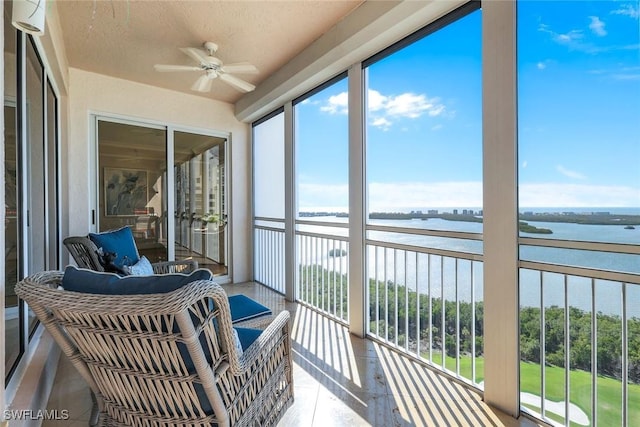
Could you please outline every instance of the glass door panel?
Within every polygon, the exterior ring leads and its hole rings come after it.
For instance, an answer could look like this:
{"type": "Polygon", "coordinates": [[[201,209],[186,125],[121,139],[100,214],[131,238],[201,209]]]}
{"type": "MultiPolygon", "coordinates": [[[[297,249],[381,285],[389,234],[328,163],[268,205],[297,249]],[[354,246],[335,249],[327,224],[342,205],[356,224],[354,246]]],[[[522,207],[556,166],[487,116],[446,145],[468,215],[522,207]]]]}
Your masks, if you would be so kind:
{"type": "MultiPolygon", "coordinates": [[[[25,151],[28,180],[27,184],[26,201],[28,213],[27,217],[28,274],[39,272],[47,269],[46,254],[47,249],[46,226],[46,184],[45,180],[46,158],[44,136],[44,99],[43,92],[44,70],[30,37],[26,44],[26,105],[25,114],[27,147],[25,151]]],[[[37,319],[29,309],[29,332],[35,327],[37,319]]]]}
{"type": "Polygon", "coordinates": [[[5,295],[5,371],[9,372],[16,361],[20,353],[19,315],[18,302],[14,289],[19,276],[18,215],[18,185],[17,164],[16,107],[8,94],[15,93],[15,80],[11,82],[5,79],[4,131],[5,197],[5,275],[4,279],[5,295]],[[6,84],[14,86],[13,92],[6,90],[6,84]]]}
{"type": "Polygon", "coordinates": [[[47,216],[47,234],[48,238],[47,255],[47,269],[56,269],[60,268],[59,262],[60,254],[59,208],[58,201],[60,201],[58,183],[58,163],[57,116],[57,98],[50,84],[47,84],[46,99],[47,118],[46,122],[47,142],[46,146],[47,154],[47,208],[46,212],[47,216]]]}
{"type": "Polygon", "coordinates": [[[226,138],[175,131],[174,136],[175,156],[174,165],[175,183],[174,187],[175,203],[174,221],[175,233],[175,249],[176,259],[192,257],[198,262],[199,266],[210,269],[215,275],[228,275],[226,255],[227,251],[227,244],[225,190],[225,166],[226,138]]]}
{"type": "Polygon", "coordinates": [[[152,263],[167,260],[167,243],[166,230],[167,224],[165,192],[166,172],[166,146],[167,134],[165,128],[144,127],[130,124],[99,120],[98,125],[99,193],[98,216],[99,232],[131,226],[140,255],[146,256],[152,263]]]}

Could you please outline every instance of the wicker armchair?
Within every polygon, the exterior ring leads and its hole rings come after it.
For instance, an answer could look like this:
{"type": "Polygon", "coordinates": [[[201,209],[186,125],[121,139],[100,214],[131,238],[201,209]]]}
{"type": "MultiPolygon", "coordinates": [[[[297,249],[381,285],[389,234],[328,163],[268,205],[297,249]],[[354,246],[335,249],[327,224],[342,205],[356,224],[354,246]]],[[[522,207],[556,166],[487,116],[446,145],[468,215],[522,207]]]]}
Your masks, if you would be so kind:
{"type": "MultiPolygon", "coordinates": [[[[63,243],[68,250],[79,267],[97,271],[104,271],[103,267],[99,261],[97,253],[98,249],[94,243],[86,236],[72,236],[64,239],[63,243]]],[[[197,269],[198,265],[197,261],[188,258],[187,260],[160,262],[152,264],[153,269],[155,274],[178,273],[188,273],[197,269]]]]}
{"type": "Polygon", "coordinates": [[[16,284],[16,294],[26,301],[87,382],[94,393],[101,413],[101,424],[105,426],[266,426],[275,425],[293,401],[291,350],[288,312],[281,312],[243,353],[236,349],[226,293],[219,285],[207,280],[195,281],[170,293],[139,295],[105,295],[87,294],[57,289],[63,278],[63,272],[42,272],[29,277],[16,284]]]}

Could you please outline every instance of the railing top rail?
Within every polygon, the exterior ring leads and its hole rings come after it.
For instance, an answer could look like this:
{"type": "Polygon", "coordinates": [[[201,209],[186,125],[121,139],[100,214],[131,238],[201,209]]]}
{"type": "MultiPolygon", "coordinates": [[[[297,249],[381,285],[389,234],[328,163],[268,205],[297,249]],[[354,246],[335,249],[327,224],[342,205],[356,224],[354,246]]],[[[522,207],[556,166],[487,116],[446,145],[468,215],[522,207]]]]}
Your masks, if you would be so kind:
{"type": "Polygon", "coordinates": [[[296,225],[303,225],[324,226],[329,227],[346,228],[344,229],[349,228],[349,224],[347,223],[342,222],[326,221],[322,221],[304,220],[296,219],[296,222],[295,220],[296,225]]]}
{"type": "Polygon", "coordinates": [[[365,241],[366,245],[376,246],[394,249],[412,251],[418,253],[463,259],[474,261],[483,261],[483,255],[479,254],[440,249],[401,244],[367,239],[365,241]]]}
{"type": "Polygon", "coordinates": [[[405,234],[409,234],[430,236],[452,238],[469,240],[482,241],[483,237],[482,233],[464,232],[459,231],[437,230],[416,228],[404,227],[386,226],[382,225],[368,224],[366,227],[367,231],[378,231],[405,234]]]}
{"type": "Polygon", "coordinates": [[[547,239],[527,237],[520,237],[519,240],[520,245],[543,247],[559,248],[584,250],[604,252],[628,254],[640,254],[640,245],[623,243],[613,243],[586,241],[567,240],[555,239],[547,239]]]}
{"type": "Polygon", "coordinates": [[[257,225],[253,225],[254,229],[259,230],[271,231],[283,233],[285,232],[285,229],[271,226],[257,225]]]}
{"type": "Polygon", "coordinates": [[[284,223],[286,219],[282,218],[262,217],[257,216],[253,218],[254,223],[256,221],[275,222],[284,223]]]}
{"type": "Polygon", "coordinates": [[[640,285],[640,274],[610,271],[584,267],[580,267],[529,261],[520,261],[519,266],[526,269],[575,276],[620,282],[640,285]]]}
{"type": "Polygon", "coordinates": [[[295,233],[296,235],[312,237],[323,239],[336,240],[347,242],[350,240],[347,236],[342,236],[330,234],[322,233],[309,232],[301,231],[297,230],[295,233]]]}

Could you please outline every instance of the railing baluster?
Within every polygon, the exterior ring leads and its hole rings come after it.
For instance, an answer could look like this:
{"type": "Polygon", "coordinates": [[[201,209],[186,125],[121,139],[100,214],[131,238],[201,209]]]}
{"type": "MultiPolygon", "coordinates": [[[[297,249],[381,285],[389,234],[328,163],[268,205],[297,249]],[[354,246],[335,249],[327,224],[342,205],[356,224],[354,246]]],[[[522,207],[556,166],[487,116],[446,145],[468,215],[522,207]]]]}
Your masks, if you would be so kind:
{"type": "Polygon", "coordinates": [[[444,256],[440,256],[440,276],[441,298],[441,360],[441,364],[442,368],[446,368],[446,327],[445,329],[446,321],[445,313],[446,311],[444,285],[444,256]]]}
{"type": "Polygon", "coordinates": [[[470,261],[470,270],[471,292],[470,298],[471,308],[471,361],[472,359],[471,368],[471,380],[473,384],[477,384],[476,377],[476,331],[475,325],[476,321],[475,290],[475,282],[474,261],[470,261]]]}
{"type": "Polygon", "coordinates": [[[397,348],[398,344],[398,288],[398,284],[397,275],[398,271],[397,266],[397,255],[398,249],[394,249],[393,256],[393,260],[394,265],[393,269],[394,285],[395,292],[394,293],[395,300],[394,323],[395,337],[394,342],[397,348]]]}
{"type": "Polygon", "coordinates": [[[571,364],[570,355],[570,324],[568,290],[568,276],[563,274],[564,311],[564,329],[565,359],[565,385],[564,390],[565,402],[565,426],[569,427],[570,421],[570,368],[571,364]]]}
{"type": "Polygon", "coordinates": [[[597,427],[597,380],[598,374],[597,351],[598,346],[597,335],[597,322],[596,299],[596,289],[595,280],[593,277],[591,280],[591,344],[591,388],[591,418],[592,416],[591,424],[597,427]]]}
{"type": "Polygon", "coordinates": [[[418,253],[414,251],[415,260],[415,264],[414,275],[415,279],[416,305],[416,317],[415,321],[416,327],[416,352],[417,356],[421,356],[421,343],[420,336],[421,332],[420,311],[420,302],[419,267],[419,260],[418,253]]]}
{"type": "Polygon", "coordinates": [[[428,305],[429,319],[428,323],[429,327],[428,331],[429,343],[429,361],[433,364],[433,313],[432,300],[433,298],[432,293],[431,278],[432,266],[431,268],[432,255],[428,253],[428,267],[429,271],[428,278],[428,299],[429,303],[428,305]]]}
{"type": "Polygon", "coordinates": [[[456,374],[460,377],[460,313],[459,294],[458,271],[458,258],[455,258],[454,263],[454,291],[455,295],[456,317],[455,331],[456,349],[456,374]]]}
{"type": "Polygon", "coordinates": [[[622,283],[621,289],[622,307],[622,383],[622,425],[627,426],[629,425],[628,421],[628,361],[629,357],[628,346],[628,333],[627,310],[627,283],[622,283]]]}
{"type": "Polygon", "coordinates": [[[374,262],[375,266],[375,279],[376,311],[375,309],[376,315],[376,334],[379,338],[380,334],[380,301],[379,290],[380,286],[379,265],[379,258],[378,251],[379,247],[374,245],[375,254],[375,258],[374,262]]]}
{"type": "Polygon", "coordinates": [[[539,272],[540,294],[540,313],[541,318],[540,323],[541,327],[540,348],[541,353],[540,357],[541,379],[541,416],[545,416],[546,386],[546,368],[545,370],[546,362],[546,327],[544,303],[544,275],[542,271],[539,272]]]}
{"type": "Polygon", "coordinates": [[[404,263],[404,276],[405,298],[404,310],[405,314],[405,350],[408,351],[409,349],[409,340],[410,336],[409,329],[409,296],[408,287],[409,289],[408,282],[408,260],[407,251],[403,251],[404,257],[403,255],[404,263]]]}
{"type": "Polygon", "coordinates": [[[384,284],[385,294],[385,339],[388,343],[389,339],[389,303],[388,299],[389,295],[388,288],[388,274],[387,261],[388,261],[387,257],[388,249],[384,248],[384,274],[385,280],[384,284]]]}

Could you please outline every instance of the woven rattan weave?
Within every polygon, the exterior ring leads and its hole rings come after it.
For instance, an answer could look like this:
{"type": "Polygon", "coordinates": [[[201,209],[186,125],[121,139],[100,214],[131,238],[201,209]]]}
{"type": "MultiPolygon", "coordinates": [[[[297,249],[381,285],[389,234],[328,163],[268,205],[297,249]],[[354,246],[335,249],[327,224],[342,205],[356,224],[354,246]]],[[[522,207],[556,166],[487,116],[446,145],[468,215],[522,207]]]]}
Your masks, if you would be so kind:
{"type": "Polygon", "coordinates": [[[170,293],[143,295],[100,295],[72,292],[59,289],[63,272],[39,272],[16,285],[17,295],[26,301],[89,385],[96,397],[100,412],[100,424],[104,426],[268,426],[275,425],[293,401],[293,391],[289,313],[285,311],[276,316],[254,343],[241,354],[235,347],[227,295],[222,288],[212,281],[196,281],[170,293]]]}

